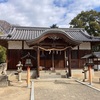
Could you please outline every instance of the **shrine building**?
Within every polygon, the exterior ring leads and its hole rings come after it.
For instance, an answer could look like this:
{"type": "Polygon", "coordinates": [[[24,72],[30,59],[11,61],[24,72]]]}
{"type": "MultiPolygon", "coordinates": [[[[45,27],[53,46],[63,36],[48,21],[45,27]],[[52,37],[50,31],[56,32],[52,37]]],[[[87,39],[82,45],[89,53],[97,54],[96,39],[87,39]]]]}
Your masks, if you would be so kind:
{"type": "Polygon", "coordinates": [[[16,25],[12,25],[5,21],[4,21],[0,23],[0,31],[1,31],[5,34],[0,36],[0,45],[1,45],[7,48],[7,53],[8,69],[12,70],[13,69],[17,69],[16,66],[19,61],[22,61],[22,62],[24,66],[25,62],[24,60],[23,62],[21,58],[29,53],[35,58],[33,59],[32,60],[32,65],[31,69],[36,69],[39,75],[39,69],[40,65],[44,70],[48,70],[51,68],[59,70],[59,69],[62,70],[67,68],[69,72],[70,77],[71,75],[71,69],[74,68],[82,68],[85,62],[85,60],[83,59],[81,59],[81,57],[94,51],[99,49],[100,39],[99,37],[90,36],[83,28],[58,28],[40,27],[29,27],[16,25]]]}

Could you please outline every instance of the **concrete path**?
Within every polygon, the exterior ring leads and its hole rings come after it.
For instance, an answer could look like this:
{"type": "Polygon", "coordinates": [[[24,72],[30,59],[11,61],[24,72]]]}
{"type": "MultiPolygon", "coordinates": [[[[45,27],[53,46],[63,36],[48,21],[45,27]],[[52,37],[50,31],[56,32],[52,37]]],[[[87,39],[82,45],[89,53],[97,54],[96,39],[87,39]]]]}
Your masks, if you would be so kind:
{"type": "Polygon", "coordinates": [[[100,100],[100,92],[91,88],[76,82],[74,80],[70,80],[66,79],[68,80],[42,80],[36,81],[34,82],[35,92],[35,100],[100,100]]]}

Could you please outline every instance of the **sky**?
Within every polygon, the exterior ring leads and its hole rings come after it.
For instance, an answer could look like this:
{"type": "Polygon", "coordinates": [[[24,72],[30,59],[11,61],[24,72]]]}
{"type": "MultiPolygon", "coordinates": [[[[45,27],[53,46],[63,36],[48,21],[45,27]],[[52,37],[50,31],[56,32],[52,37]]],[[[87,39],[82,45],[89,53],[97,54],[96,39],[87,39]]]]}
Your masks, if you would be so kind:
{"type": "Polygon", "coordinates": [[[67,28],[65,27],[69,27],[69,25],[70,21],[82,11],[96,10],[96,11],[100,12],[100,0],[0,0],[0,20],[4,20],[12,24],[24,26],[41,27],[49,27],[53,25],[53,24],[57,24],[57,26],[67,28]]]}

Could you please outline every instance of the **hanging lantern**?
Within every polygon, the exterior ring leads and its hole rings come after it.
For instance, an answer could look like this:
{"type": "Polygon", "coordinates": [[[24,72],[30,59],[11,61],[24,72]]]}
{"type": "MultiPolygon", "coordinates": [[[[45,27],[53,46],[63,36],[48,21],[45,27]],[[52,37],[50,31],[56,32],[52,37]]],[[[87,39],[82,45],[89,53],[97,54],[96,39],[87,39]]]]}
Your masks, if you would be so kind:
{"type": "Polygon", "coordinates": [[[31,61],[31,59],[26,59],[25,66],[33,66],[33,65],[31,61]]]}

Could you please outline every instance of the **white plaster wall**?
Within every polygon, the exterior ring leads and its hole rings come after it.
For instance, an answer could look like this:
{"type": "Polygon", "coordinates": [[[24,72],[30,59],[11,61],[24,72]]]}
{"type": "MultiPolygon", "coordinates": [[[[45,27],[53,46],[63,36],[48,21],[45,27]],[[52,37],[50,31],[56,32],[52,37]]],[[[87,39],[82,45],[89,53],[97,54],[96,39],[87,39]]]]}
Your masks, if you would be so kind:
{"type": "Polygon", "coordinates": [[[34,49],[32,47],[30,48],[26,43],[25,41],[24,44],[24,49],[34,49]]]}
{"type": "MultiPolygon", "coordinates": [[[[79,47],[80,50],[91,50],[91,44],[88,42],[84,42],[80,44],[79,47]]],[[[78,50],[78,46],[77,46],[72,49],[73,50],[78,50]]]]}
{"type": "Polygon", "coordinates": [[[8,49],[22,49],[22,41],[8,41],[8,49]]]}
{"type": "Polygon", "coordinates": [[[82,50],[91,50],[91,46],[90,42],[82,42],[84,43],[80,44],[79,49],[82,50]]]}

